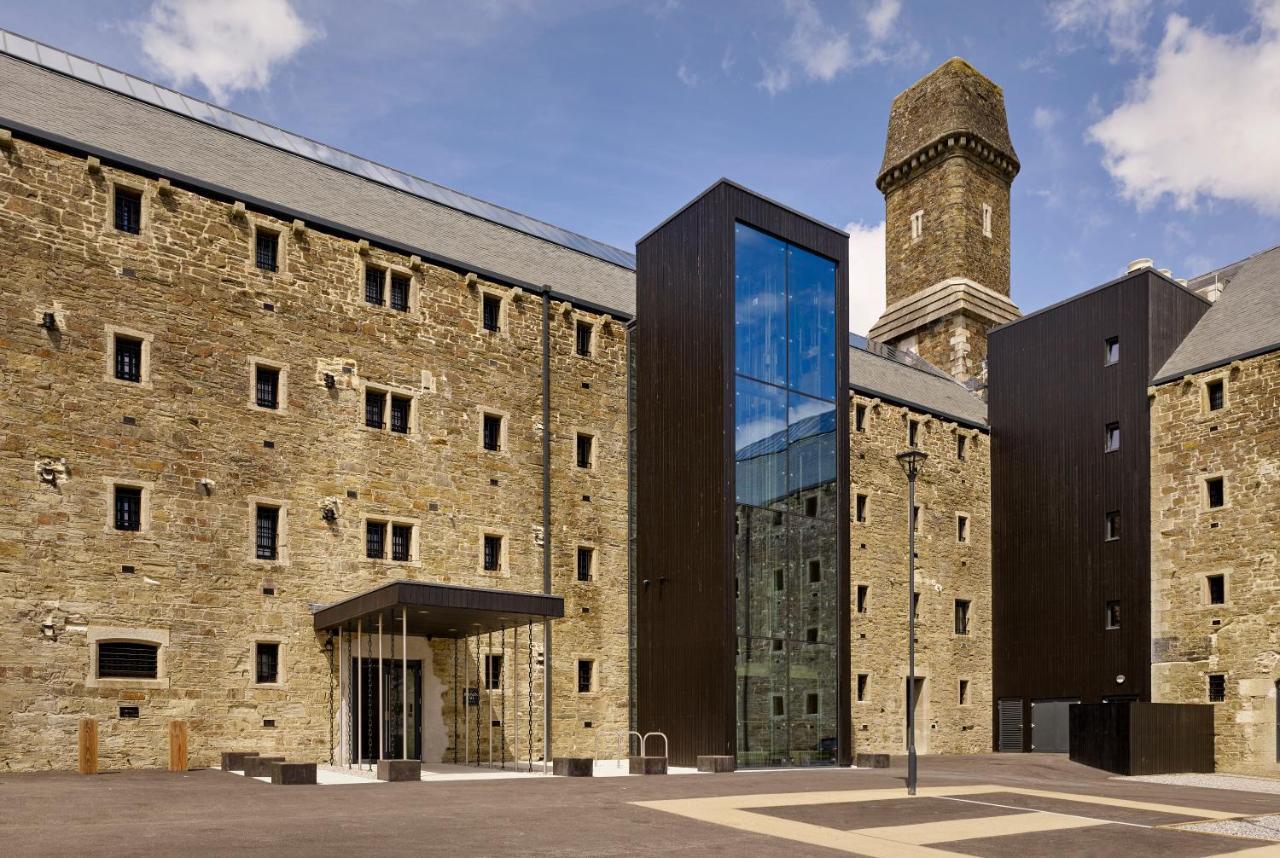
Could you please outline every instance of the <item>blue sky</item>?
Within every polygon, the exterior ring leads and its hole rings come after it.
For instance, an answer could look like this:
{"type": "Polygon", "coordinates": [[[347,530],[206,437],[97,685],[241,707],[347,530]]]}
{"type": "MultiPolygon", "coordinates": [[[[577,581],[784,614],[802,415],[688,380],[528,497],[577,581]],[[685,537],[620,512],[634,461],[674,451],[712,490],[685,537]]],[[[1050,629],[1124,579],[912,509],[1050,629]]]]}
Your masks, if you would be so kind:
{"type": "Polygon", "coordinates": [[[1111,279],[1134,257],[1149,256],[1178,276],[1190,276],[1280,242],[1280,0],[1202,3],[1149,0],[1053,0],[1049,2],[895,2],[891,0],[639,0],[635,2],[480,0],[446,2],[301,0],[137,0],[107,4],[60,0],[0,6],[0,26],[171,85],[311,137],[629,249],[637,238],[722,174],[853,233],[856,331],[882,306],[882,199],[874,187],[891,97],[950,56],[962,55],[1004,88],[1012,136],[1023,166],[1013,190],[1013,298],[1027,312],[1111,279]]]}

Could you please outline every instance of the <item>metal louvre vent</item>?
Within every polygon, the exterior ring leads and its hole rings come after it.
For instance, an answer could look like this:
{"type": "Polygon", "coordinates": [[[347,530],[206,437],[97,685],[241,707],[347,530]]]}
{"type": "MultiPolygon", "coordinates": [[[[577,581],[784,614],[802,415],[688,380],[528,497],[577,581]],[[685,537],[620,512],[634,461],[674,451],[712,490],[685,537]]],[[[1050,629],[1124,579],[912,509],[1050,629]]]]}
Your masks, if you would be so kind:
{"type": "Polygon", "coordinates": [[[998,740],[998,752],[1021,752],[1023,748],[1023,702],[1021,698],[1007,699],[998,700],[999,731],[998,740]]]}
{"type": "Polygon", "coordinates": [[[99,642],[98,647],[98,667],[97,674],[99,678],[137,678],[152,679],[157,678],[158,666],[158,645],[132,642],[99,642]]]}

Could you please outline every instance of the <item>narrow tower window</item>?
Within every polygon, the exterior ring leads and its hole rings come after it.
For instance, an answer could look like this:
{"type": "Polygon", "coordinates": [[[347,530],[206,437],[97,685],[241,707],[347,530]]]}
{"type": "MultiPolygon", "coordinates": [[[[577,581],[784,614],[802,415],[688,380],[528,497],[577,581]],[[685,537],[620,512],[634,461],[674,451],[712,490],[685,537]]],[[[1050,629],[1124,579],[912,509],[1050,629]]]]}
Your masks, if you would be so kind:
{"type": "Polygon", "coordinates": [[[982,232],[983,236],[988,238],[992,237],[992,209],[990,205],[984,203],[982,206],[982,232]]]}
{"type": "Polygon", "coordinates": [[[910,215],[910,221],[911,237],[912,241],[917,241],[922,237],[923,229],[923,210],[919,210],[910,215]]]}

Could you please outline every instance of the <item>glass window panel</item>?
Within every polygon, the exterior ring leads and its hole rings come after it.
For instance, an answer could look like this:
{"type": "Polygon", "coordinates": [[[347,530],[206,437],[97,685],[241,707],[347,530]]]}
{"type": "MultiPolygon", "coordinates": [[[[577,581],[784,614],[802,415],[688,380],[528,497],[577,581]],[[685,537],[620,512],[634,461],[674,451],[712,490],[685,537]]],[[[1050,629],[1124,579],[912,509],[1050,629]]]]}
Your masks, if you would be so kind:
{"type": "Polygon", "coordinates": [[[835,399],[836,347],[836,308],[835,263],[794,246],[788,246],[789,383],[792,388],[811,395],[827,399],[835,399]]]}
{"type": "Polygon", "coordinates": [[[736,224],[735,229],[735,362],[737,373],[778,384],[786,384],[786,243],[741,224],[736,224]]]}
{"type": "Polygon", "coordinates": [[[783,501],[786,495],[787,421],[786,392],[781,389],[738,377],[736,381],[735,406],[735,477],[737,502],[757,506],[766,506],[783,501]]]}
{"type": "MultiPolygon", "coordinates": [[[[787,515],[788,527],[789,591],[803,595],[789,602],[788,637],[794,641],[808,640],[810,629],[817,628],[817,642],[835,643],[839,627],[839,576],[833,573],[837,566],[836,545],[838,530],[831,521],[798,515],[787,515]],[[814,562],[824,573],[817,582],[811,582],[811,566],[814,562]]],[[[835,502],[835,490],[831,488],[831,503],[835,502]]]]}
{"type": "Polygon", "coordinates": [[[787,648],[776,649],[772,640],[765,638],[738,638],[736,669],[737,761],[740,768],[787,765],[789,724],[786,714],[790,707],[787,692],[787,648]]]}
{"type": "Polygon", "coordinates": [[[791,765],[829,764],[836,761],[837,729],[835,691],[837,687],[837,662],[834,643],[790,643],[788,647],[788,742],[788,757],[791,765]]]}
{"type": "MultiPolygon", "coordinates": [[[[789,398],[787,435],[788,441],[788,506],[801,512],[806,512],[805,501],[816,493],[819,501],[816,507],[816,514],[823,519],[833,519],[836,515],[834,484],[836,469],[836,413],[834,404],[792,392],[789,398]]],[[[814,509],[811,502],[808,509],[814,509]]]]}
{"type": "Polygon", "coordinates": [[[788,565],[787,516],[775,511],[740,505],[737,509],[737,532],[735,538],[735,574],[737,581],[736,617],[738,634],[754,638],[780,638],[786,636],[788,604],[799,598],[800,592],[787,577],[784,571],[788,565]]]}

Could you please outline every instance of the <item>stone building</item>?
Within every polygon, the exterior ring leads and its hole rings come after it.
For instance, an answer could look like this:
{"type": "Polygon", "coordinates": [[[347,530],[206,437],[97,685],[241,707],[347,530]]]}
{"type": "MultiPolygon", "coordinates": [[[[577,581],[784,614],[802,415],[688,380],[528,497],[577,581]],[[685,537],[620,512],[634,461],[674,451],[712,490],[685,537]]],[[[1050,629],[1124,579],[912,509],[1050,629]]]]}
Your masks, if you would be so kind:
{"type": "Polygon", "coordinates": [[[917,353],[963,382],[985,378],[986,331],[1020,316],[1010,297],[1010,188],[1020,166],[1009,136],[1002,89],[959,58],[952,58],[895,98],[891,109],[885,151],[876,187],[885,195],[887,308],[870,332],[871,339],[917,353]]]}
{"type": "MultiPolygon", "coordinates": [[[[9,508],[0,539],[0,769],[73,768],[79,718],[98,719],[104,767],[163,766],[170,720],[189,723],[192,764],[211,765],[221,750],[245,747],[324,762],[400,755],[447,761],[538,759],[544,752],[589,754],[630,725],[634,704],[631,540],[629,398],[635,283],[634,255],[0,31],[0,319],[0,374],[11,392],[0,411],[0,480],[9,508]],[[452,593],[479,631],[425,616],[452,593]],[[490,597],[547,612],[499,617],[490,597]],[[365,609],[391,592],[392,608],[365,609]],[[406,664],[378,669],[379,654],[406,664]]],[[[921,749],[929,753],[975,752],[991,742],[982,710],[990,705],[988,436],[983,402],[909,350],[858,342],[849,350],[852,493],[868,499],[850,528],[851,674],[867,676],[859,699],[848,699],[857,751],[900,751],[904,742],[906,482],[892,454],[913,442],[930,453],[919,494],[921,749]]],[[[939,242],[970,240],[955,228],[894,255],[892,296],[918,250],[960,261],[948,269],[1007,293],[1008,166],[980,166],[978,150],[925,176],[976,176],[993,187],[993,257],[941,250],[939,242]]],[[[806,567],[796,593],[829,599],[836,580],[806,567]]],[[[944,107],[970,90],[941,86],[931,95],[944,107]]],[[[794,686],[784,707],[801,711],[810,692],[794,686]]],[[[941,363],[963,381],[970,365],[943,355],[941,363]]],[[[815,725],[809,743],[821,748],[827,728],[815,725]]]]}
{"type": "Polygon", "coordinates": [[[1278,736],[1280,703],[1280,496],[1280,250],[1273,249],[1191,281],[1188,286],[1216,302],[1158,372],[1149,391],[1151,405],[1152,701],[1214,704],[1217,757],[1218,768],[1274,776],[1280,764],[1278,736]]]}

